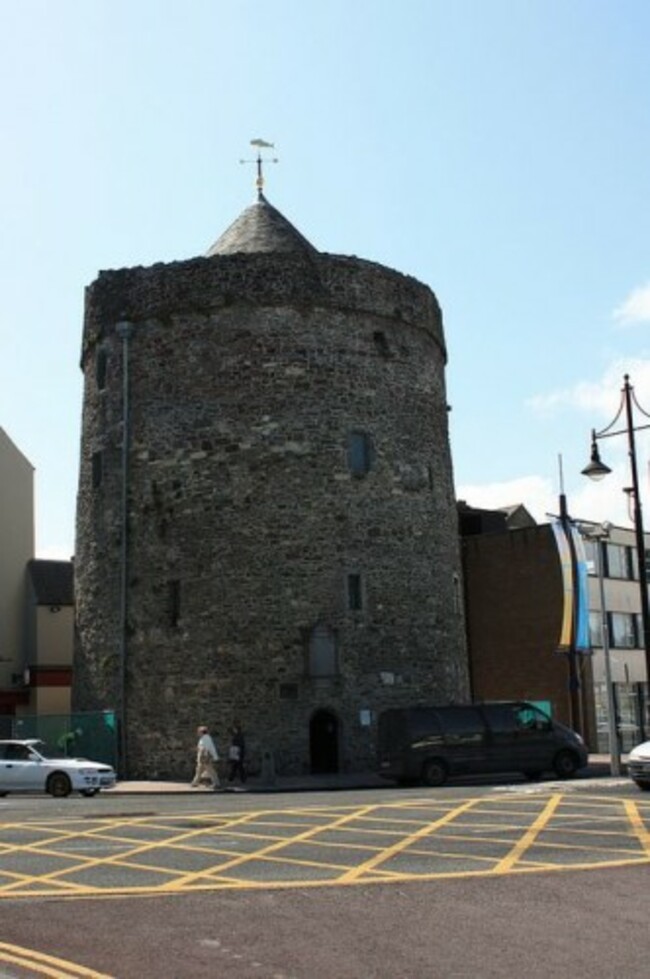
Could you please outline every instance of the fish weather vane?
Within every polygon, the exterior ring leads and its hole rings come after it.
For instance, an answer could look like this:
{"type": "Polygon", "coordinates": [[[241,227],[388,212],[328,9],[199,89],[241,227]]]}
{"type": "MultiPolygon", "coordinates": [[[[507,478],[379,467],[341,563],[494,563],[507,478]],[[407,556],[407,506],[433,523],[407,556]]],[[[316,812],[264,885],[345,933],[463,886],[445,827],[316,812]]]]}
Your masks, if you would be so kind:
{"type": "Polygon", "coordinates": [[[257,152],[256,159],[250,160],[240,159],[240,164],[255,163],[257,167],[257,174],[256,185],[259,199],[263,196],[264,179],[263,172],[263,163],[275,163],[279,162],[277,157],[262,157],[262,150],[269,149],[274,149],[274,144],[259,138],[250,140],[250,145],[256,148],[257,152]]]}

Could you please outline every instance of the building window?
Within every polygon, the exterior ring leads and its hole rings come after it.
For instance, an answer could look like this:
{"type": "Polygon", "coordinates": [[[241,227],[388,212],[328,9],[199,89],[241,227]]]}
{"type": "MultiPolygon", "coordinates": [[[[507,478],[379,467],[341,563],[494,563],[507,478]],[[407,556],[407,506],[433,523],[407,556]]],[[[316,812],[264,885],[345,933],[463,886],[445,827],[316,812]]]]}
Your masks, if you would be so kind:
{"type": "MultiPolygon", "coordinates": [[[[600,544],[601,543],[592,539],[583,538],[583,543],[587,565],[588,575],[598,575],[598,565],[599,556],[601,560],[603,559],[602,549],[600,555],[599,555],[597,549],[600,544]]],[[[603,569],[605,566],[603,562],[603,569]]]]}
{"type": "Polygon", "coordinates": [[[384,332],[382,331],[375,331],[373,334],[373,340],[376,348],[379,354],[384,357],[389,357],[391,353],[388,341],[384,332]]]}
{"type": "Polygon", "coordinates": [[[95,368],[96,382],[99,390],[103,390],[106,386],[107,364],[107,351],[103,348],[99,348],[96,355],[95,368]]]}
{"type": "Polygon", "coordinates": [[[170,626],[174,628],[178,627],[181,611],[180,580],[170,580],[168,583],[168,613],[170,626]]]}
{"type": "Polygon", "coordinates": [[[600,611],[589,611],[589,639],[591,647],[603,647],[602,619],[602,615],[600,611]]]}
{"type": "Polygon", "coordinates": [[[349,471],[355,476],[361,477],[367,474],[371,467],[372,458],[371,442],[369,436],[363,432],[356,431],[348,433],[347,444],[347,458],[349,471]]]}
{"type": "Polygon", "coordinates": [[[279,698],[283,700],[298,700],[298,685],[295,683],[281,683],[279,686],[279,698]]]}
{"type": "Polygon", "coordinates": [[[361,610],[363,606],[362,593],[362,586],[361,575],[357,573],[353,573],[347,575],[347,596],[349,609],[355,611],[361,610]]]}
{"type": "Polygon", "coordinates": [[[631,549],[623,545],[608,543],[605,546],[605,576],[611,578],[628,580],[634,577],[631,555],[631,549]]]}
{"type": "Polygon", "coordinates": [[[92,468],[92,487],[97,488],[102,484],[103,476],[103,454],[100,450],[92,454],[91,466],[92,468]]]}
{"type": "MultiPolygon", "coordinates": [[[[635,580],[639,580],[639,567],[638,554],[635,546],[630,548],[629,547],[631,567],[631,572],[630,577],[635,580]]],[[[645,567],[646,573],[646,577],[650,580],[650,551],[644,550],[644,557],[645,567]]]]}
{"type": "Polygon", "coordinates": [[[331,628],[324,624],[318,624],[312,630],[309,638],[308,659],[308,674],[313,677],[323,677],[338,674],[337,654],[335,636],[331,628]]]}
{"type": "Polygon", "coordinates": [[[608,612],[609,634],[612,647],[617,648],[635,648],[636,643],[635,626],[636,615],[630,613],[608,612]]]}

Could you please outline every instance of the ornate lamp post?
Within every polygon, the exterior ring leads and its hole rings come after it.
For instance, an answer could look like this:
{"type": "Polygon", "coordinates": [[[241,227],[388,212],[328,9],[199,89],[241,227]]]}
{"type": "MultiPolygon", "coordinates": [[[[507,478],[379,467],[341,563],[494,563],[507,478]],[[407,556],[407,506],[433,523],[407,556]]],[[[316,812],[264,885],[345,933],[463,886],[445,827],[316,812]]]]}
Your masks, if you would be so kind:
{"type": "Polygon", "coordinates": [[[630,494],[633,500],[633,512],[635,532],[641,607],[641,614],[646,666],[646,681],[650,685],[650,618],[645,543],[639,486],[635,439],[635,432],[650,428],[650,424],[634,426],[633,406],[646,418],[650,419],[650,415],[643,410],[636,399],[628,374],[625,374],[620,403],[616,415],[609,425],[600,431],[592,430],[591,461],[581,472],[592,479],[599,480],[610,473],[611,469],[601,461],[598,448],[598,440],[624,434],[628,437],[628,452],[630,460],[632,483],[630,494]],[[624,413],[625,415],[625,427],[612,430],[624,413]]]}

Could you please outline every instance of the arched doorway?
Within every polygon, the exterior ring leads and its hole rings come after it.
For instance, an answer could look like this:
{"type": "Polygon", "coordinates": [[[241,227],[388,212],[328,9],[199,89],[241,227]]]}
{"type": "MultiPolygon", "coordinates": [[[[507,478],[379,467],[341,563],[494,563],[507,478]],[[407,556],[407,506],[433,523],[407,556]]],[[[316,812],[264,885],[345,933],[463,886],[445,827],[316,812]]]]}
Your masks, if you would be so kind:
{"type": "Polygon", "coordinates": [[[312,774],[337,773],[339,769],[338,752],[338,743],[339,723],[335,714],[330,711],[322,709],[315,712],[310,721],[310,766],[312,774]]]}

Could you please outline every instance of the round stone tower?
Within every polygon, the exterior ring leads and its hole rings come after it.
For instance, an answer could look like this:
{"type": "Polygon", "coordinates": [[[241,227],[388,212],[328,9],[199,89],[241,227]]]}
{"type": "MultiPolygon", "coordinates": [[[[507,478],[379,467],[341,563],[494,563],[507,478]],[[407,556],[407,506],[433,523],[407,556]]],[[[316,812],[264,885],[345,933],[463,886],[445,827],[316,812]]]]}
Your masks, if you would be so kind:
{"type": "Polygon", "coordinates": [[[100,273],[87,292],[82,362],[85,379],[75,567],[78,638],[75,666],[75,709],[116,708],[121,715],[122,769],[131,776],[188,776],[197,723],[208,723],[224,746],[229,726],[238,719],[247,735],[250,766],[285,773],[362,770],[375,765],[377,715],[387,707],[467,698],[468,688],[457,523],[449,445],[444,371],[446,357],[440,309],[429,287],[370,261],[319,253],[261,194],[201,259],[100,273]]]}

